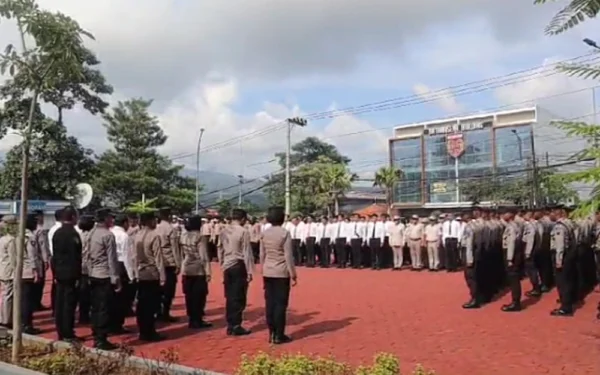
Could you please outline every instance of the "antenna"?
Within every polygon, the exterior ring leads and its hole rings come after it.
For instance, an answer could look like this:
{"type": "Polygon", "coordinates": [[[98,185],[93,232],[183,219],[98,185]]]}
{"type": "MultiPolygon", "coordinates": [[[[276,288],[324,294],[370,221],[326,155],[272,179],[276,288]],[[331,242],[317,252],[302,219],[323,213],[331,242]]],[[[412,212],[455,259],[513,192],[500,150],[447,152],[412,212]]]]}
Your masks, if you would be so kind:
{"type": "Polygon", "coordinates": [[[90,184],[84,183],[80,183],[76,185],[76,195],[74,198],[74,203],[77,209],[82,209],[88,206],[92,200],[93,194],[93,190],[90,184]]]}

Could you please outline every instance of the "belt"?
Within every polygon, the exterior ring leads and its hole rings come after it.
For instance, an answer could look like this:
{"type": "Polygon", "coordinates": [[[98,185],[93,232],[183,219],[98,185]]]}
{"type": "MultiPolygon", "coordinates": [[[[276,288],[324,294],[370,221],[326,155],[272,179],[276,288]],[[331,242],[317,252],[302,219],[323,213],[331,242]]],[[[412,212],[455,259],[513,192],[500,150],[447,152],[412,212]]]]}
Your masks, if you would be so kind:
{"type": "Polygon", "coordinates": [[[415,241],[421,241],[421,238],[410,238],[410,240],[415,241]]]}
{"type": "Polygon", "coordinates": [[[427,240],[428,243],[440,242],[438,240],[427,240]]]}

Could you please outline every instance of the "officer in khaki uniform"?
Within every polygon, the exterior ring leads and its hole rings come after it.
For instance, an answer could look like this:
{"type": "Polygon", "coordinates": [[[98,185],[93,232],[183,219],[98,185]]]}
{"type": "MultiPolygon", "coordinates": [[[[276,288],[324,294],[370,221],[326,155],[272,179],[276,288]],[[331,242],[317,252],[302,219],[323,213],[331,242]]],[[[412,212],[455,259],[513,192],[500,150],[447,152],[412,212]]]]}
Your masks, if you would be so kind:
{"type": "Polygon", "coordinates": [[[576,273],[576,256],[574,238],[574,231],[572,226],[566,217],[566,213],[561,206],[552,210],[550,218],[555,224],[552,230],[550,247],[552,252],[554,269],[559,297],[560,303],[560,307],[551,311],[551,315],[556,316],[573,316],[573,306],[576,295],[575,277],[576,273]]]}
{"type": "Polygon", "coordinates": [[[46,271],[48,270],[50,262],[50,252],[48,242],[48,231],[44,229],[44,213],[40,210],[36,210],[35,213],[36,223],[36,227],[33,232],[36,243],[36,247],[39,252],[38,257],[40,264],[41,273],[39,276],[39,280],[34,286],[34,296],[32,297],[34,301],[34,307],[36,311],[44,311],[49,309],[42,305],[43,292],[44,290],[46,275],[46,271]]]}
{"type": "Polygon", "coordinates": [[[15,236],[17,221],[15,215],[6,215],[2,218],[3,230],[3,234],[0,238],[0,276],[2,303],[0,310],[0,325],[7,328],[12,328],[13,309],[13,282],[14,270],[16,262],[16,240],[15,236]]]}
{"type": "Polygon", "coordinates": [[[532,286],[531,290],[525,293],[528,297],[538,298],[542,295],[540,278],[541,270],[539,269],[537,260],[539,256],[541,244],[541,233],[538,226],[538,223],[531,211],[527,211],[524,217],[525,222],[522,240],[523,240],[525,261],[524,262],[525,273],[529,280],[532,286]]]}
{"type": "Polygon", "coordinates": [[[428,266],[429,270],[434,271],[439,270],[440,261],[439,256],[439,252],[441,240],[441,224],[437,222],[436,217],[432,215],[429,217],[429,221],[425,228],[424,232],[424,236],[425,244],[427,251],[428,266]]]}
{"type": "Polygon", "coordinates": [[[186,219],[185,226],[186,230],[181,239],[181,247],[183,258],[182,262],[183,288],[185,299],[186,309],[189,320],[188,327],[194,329],[201,329],[213,326],[204,320],[205,309],[208,292],[208,284],[211,279],[211,266],[207,246],[208,238],[201,234],[201,230],[202,222],[200,216],[193,216],[186,219]]]}
{"type": "Polygon", "coordinates": [[[96,225],[89,234],[89,248],[88,263],[91,303],[91,318],[95,347],[102,350],[112,350],[118,347],[107,340],[109,330],[111,305],[114,301],[114,292],[122,290],[119,275],[116,240],[114,234],[109,230],[113,223],[114,217],[109,209],[101,209],[96,212],[96,225]]]}
{"type": "Polygon", "coordinates": [[[393,252],[393,270],[399,270],[403,267],[404,253],[403,255],[404,247],[406,242],[405,237],[405,227],[401,220],[400,216],[394,216],[394,222],[395,224],[392,228],[389,238],[389,242],[393,252]]]}
{"type": "Polygon", "coordinates": [[[413,270],[420,270],[423,266],[421,256],[421,249],[423,241],[423,224],[419,222],[419,218],[416,214],[411,217],[411,223],[407,229],[406,238],[407,236],[407,242],[410,250],[411,262],[413,270]]]}
{"type": "Polygon", "coordinates": [[[522,294],[521,285],[521,278],[523,263],[523,254],[519,245],[518,247],[519,235],[519,224],[515,222],[515,212],[512,210],[508,210],[503,216],[503,219],[506,224],[504,230],[502,242],[502,247],[505,253],[507,278],[511,294],[511,303],[502,306],[502,311],[509,312],[516,312],[521,310],[521,298],[522,294]]]}
{"type": "Polygon", "coordinates": [[[137,305],[135,310],[139,332],[139,340],[153,342],[162,340],[164,338],[157,333],[155,328],[156,312],[160,307],[161,297],[161,288],[165,283],[166,277],[163,256],[163,252],[161,246],[159,233],[156,229],[156,219],[153,213],[144,213],[140,215],[141,229],[135,234],[134,245],[135,252],[134,267],[138,280],[138,288],[137,305]]]}
{"type": "Polygon", "coordinates": [[[170,315],[173,300],[175,296],[177,283],[177,277],[181,269],[181,255],[179,247],[179,233],[171,224],[169,219],[171,215],[171,208],[162,208],[159,212],[159,217],[160,221],[156,228],[157,232],[160,237],[160,242],[162,250],[166,277],[165,283],[162,289],[161,309],[159,311],[159,318],[166,322],[175,322],[178,320],[170,315]]]}
{"type": "Polygon", "coordinates": [[[469,290],[470,299],[467,303],[463,304],[463,308],[468,309],[473,309],[481,307],[481,293],[479,287],[479,280],[477,277],[477,267],[479,266],[480,256],[475,243],[475,233],[476,225],[475,221],[471,219],[469,215],[465,214],[463,219],[465,224],[462,234],[461,243],[464,249],[464,273],[465,281],[469,290]]]}
{"type": "Polygon", "coordinates": [[[39,334],[40,330],[33,328],[33,315],[37,303],[36,286],[39,282],[42,274],[43,264],[41,258],[41,250],[38,245],[34,232],[37,228],[37,219],[36,214],[28,214],[26,220],[25,245],[25,249],[23,258],[23,262],[21,288],[21,320],[23,328],[23,333],[34,335],[39,334]]]}

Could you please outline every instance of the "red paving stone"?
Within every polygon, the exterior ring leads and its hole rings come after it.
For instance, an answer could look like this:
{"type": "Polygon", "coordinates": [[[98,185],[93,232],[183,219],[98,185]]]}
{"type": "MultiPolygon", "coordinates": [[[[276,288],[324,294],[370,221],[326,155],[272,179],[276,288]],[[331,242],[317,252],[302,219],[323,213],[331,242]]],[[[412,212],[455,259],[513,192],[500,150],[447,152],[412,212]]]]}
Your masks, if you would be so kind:
{"type": "MultiPolygon", "coordinates": [[[[600,323],[594,319],[600,294],[592,294],[572,319],[549,317],[549,311],[555,307],[556,292],[550,294],[520,313],[502,313],[499,307],[510,297],[506,296],[480,310],[466,311],[460,308],[467,295],[462,274],[401,272],[361,270],[299,269],[299,285],[292,290],[288,332],[295,340],[290,345],[274,348],[269,347],[264,317],[262,282],[258,279],[251,284],[245,318],[247,327],[253,330],[253,335],[240,338],[226,337],[224,328],[222,280],[217,269],[211,285],[206,318],[215,324],[214,329],[198,332],[189,331],[184,322],[161,327],[160,332],[168,336],[169,340],[156,344],[142,344],[136,341],[136,334],[113,339],[132,346],[138,355],[158,359],[162,350],[172,348],[176,350],[181,364],[227,373],[232,371],[243,353],[252,354],[262,351],[272,353],[298,353],[328,355],[355,365],[367,362],[378,352],[391,352],[399,357],[405,371],[420,363],[442,375],[472,374],[477,375],[499,375],[562,374],[575,375],[600,374],[600,323]]],[[[46,337],[56,338],[48,312],[36,314],[38,327],[44,329],[46,337]]],[[[183,300],[180,292],[175,302],[175,316],[185,316],[183,300]]],[[[89,337],[90,328],[82,327],[77,329],[79,335],[89,337]]],[[[135,319],[128,319],[127,326],[135,329],[135,319]]],[[[525,291],[529,286],[524,282],[525,291]]]]}

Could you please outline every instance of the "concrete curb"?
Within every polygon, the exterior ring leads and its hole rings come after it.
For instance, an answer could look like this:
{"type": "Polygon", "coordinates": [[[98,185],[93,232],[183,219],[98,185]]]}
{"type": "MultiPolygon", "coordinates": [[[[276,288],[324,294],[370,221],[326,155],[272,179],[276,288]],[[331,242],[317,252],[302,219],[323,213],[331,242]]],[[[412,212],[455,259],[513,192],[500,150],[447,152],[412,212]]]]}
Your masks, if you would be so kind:
{"type": "MultiPolygon", "coordinates": [[[[131,356],[126,360],[126,364],[135,368],[155,370],[161,370],[161,374],[165,372],[171,375],[227,375],[220,373],[190,367],[176,364],[170,364],[155,360],[142,358],[135,356],[131,356]]],[[[23,341],[33,342],[51,346],[55,349],[67,349],[72,346],[66,342],[56,341],[38,336],[23,334],[23,341]]],[[[40,375],[40,373],[0,362],[0,375],[6,374],[9,375],[40,375]],[[6,366],[17,369],[24,370],[21,372],[15,372],[6,366]]],[[[83,346],[85,349],[92,353],[103,356],[117,358],[118,354],[111,352],[83,346]]],[[[13,332],[9,331],[10,335],[13,332]]]]}

